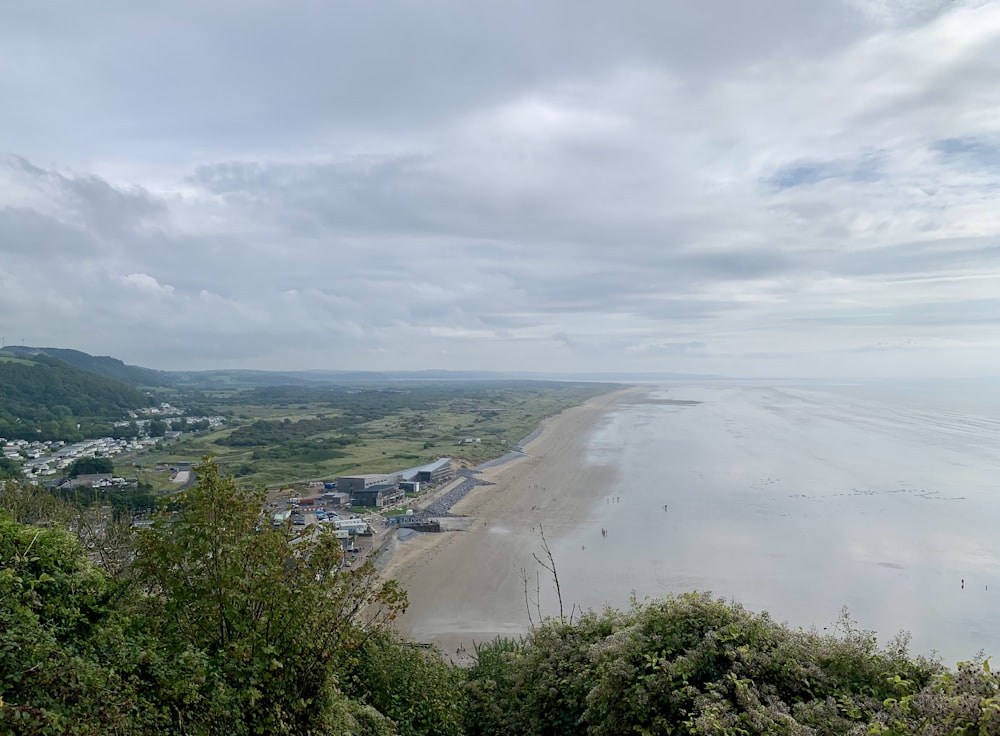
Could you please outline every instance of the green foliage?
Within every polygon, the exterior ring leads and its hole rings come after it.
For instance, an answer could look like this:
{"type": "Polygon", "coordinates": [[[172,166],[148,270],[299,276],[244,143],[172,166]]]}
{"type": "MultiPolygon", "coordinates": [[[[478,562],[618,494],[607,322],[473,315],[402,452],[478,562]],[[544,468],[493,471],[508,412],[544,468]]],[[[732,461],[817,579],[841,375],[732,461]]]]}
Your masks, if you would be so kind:
{"type": "Polygon", "coordinates": [[[169,509],[157,516],[151,529],[140,532],[135,569],[162,604],[160,634],[170,649],[203,653],[214,682],[221,678],[231,690],[229,734],[258,730],[268,733],[303,733],[330,718],[337,696],[335,674],[372,633],[381,630],[405,605],[405,595],[393,583],[382,583],[370,562],[344,571],[342,548],[331,530],[322,527],[313,538],[293,545],[286,529],[273,529],[262,510],[263,494],[239,492],[232,480],[221,476],[215,463],[206,462],[197,468],[198,484],[173,498],[169,509]]]}
{"type": "Polygon", "coordinates": [[[253,460],[289,460],[301,462],[320,462],[325,460],[348,456],[342,449],[350,444],[350,440],[345,438],[315,438],[317,439],[293,440],[272,447],[262,448],[254,451],[253,460]]]}
{"type": "MultiPolygon", "coordinates": [[[[353,421],[342,417],[322,419],[302,419],[294,422],[290,420],[276,421],[259,420],[249,425],[237,428],[227,437],[217,443],[237,447],[262,447],[304,440],[324,432],[348,430],[354,425],[353,421]]],[[[330,443],[338,443],[342,447],[349,443],[347,440],[331,440],[330,443]]]]}
{"type": "Polygon", "coordinates": [[[167,386],[174,382],[170,373],[125,364],[121,360],[105,356],[94,356],[84,352],[70,349],[52,348],[38,348],[22,346],[12,346],[0,351],[0,355],[5,353],[33,358],[40,354],[57,359],[82,370],[119,381],[134,386],[167,386]]]}
{"type": "Polygon", "coordinates": [[[5,514],[0,515],[0,653],[0,733],[55,733],[98,732],[98,724],[112,725],[116,714],[100,707],[105,691],[121,686],[114,673],[101,666],[95,655],[96,642],[109,638],[109,604],[114,588],[106,576],[86,561],[80,541],[60,528],[45,529],[21,525],[5,514]]]}
{"type": "Polygon", "coordinates": [[[127,410],[148,406],[152,400],[142,392],[113,379],[93,374],[44,355],[34,355],[29,363],[0,360],[0,436],[8,438],[51,440],[59,439],[73,441],[81,439],[97,425],[120,418],[127,410]],[[89,425],[78,429],[76,424],[89,425]]]}
{"type": "Polygon", "coordinates": [[[934,677],[929,686],[918,692],[911,692],[899,698],[889,698],[884,703],[884,710],[878,714],[866,733],[881,736],[971,736],[1000,733],[1000,677],[992,672],[988,660],[959,663],[957,671],[940,672],[934,677]]]}
{"type": "Polygon", "coordinates": [[[610,734],[629,732],[648,734],[829,734],[865,733],[871,724],[892,721],[883,711],[886,703],[913,703],[937,686],[942,669],[938,664],[907,655],[904,639],[879,651],[872,636],[849,627],[840,637],[792,630],[774,622],[765,614],[752,614],[739,606],[696,593],[634,607],[630,612],[589,613],[574,625],[549,621],[521,646],[501,641],[480,649],[481,663],[470,670],[467,734],[610,734]]]}
{"type": "Polygon", "coordinates": [[[112,474],[114,471],[113,461],[109,458],[83,457],[74,461],[69,467],[68,474],[69,478],[76,478],[81,475],[98,474],[112,474]]]}
{"type": "MultiPolygon", "coordinates": [[[[369,690],[355,682],[351,698],[339,688],[376,640],[388,642],[385,628],[406,602],[396,585],[381,582],[370,563],[342,570],[340,545],[328,532],[297,544],[265,523],[259,494],[243,494],[210,463],[198,468],[198,483],[161,511],[152,528],[139,535],[134,566],[120,568],[117,578],[91,564],[83,544],[62,528],[29,526],[2,512],[0,527],[0,733],[37,734],[295,734],[385,736],[399,732],[392,720],[369,702],[369,690]]],[[[50,495],[28,486],[0,491],[0,505],[33,520],[64,508],[50,495]]],[[[423,671],[438,686],[441,674],[457,679],[455,671],[428,663],[423,671]]],[[[419,679],[410,678],[413,689],[422,690],[419,679]]]]}
{"type": "Polygon", "coordinates": [[[155,509],[157,504],[157,497],[149,491],[148,486],[119,488],[97,489],[85,486],[79,486],[74,488],[55,488],[45,491],[77,508],[86,509],[96,507],[110,506],[118,516],[128,516],[141,511],[151,511],[155,509]]]}
{"type": "Polygon", "coordinates": [[[23,476],[20,463],[7,457],[0,457],[0,479],[19,479],[23,476]]]}
{"type": "Polygon", "coordinates": [[[7,481],[9,482],[0,482],[0,513],[5,514],[18,523],[43,526],[55,524],[67,526],[72,523],[76,515],[69,505],[57,497],[47,488],[32,484],[7,481]]]}
{"type": "Polygon", "coordinates": [[[399,736],[418,736],[422,734],[433,734],[443,736],[458,736],[463,733],[464,701],[463,685],[465,677],[461,670],[447,664],[438,652],[404,641],[392,634],[380,633],[367,641],[350,661],[351,666],[342,681],[346,693],[368,703],[394,721],[399,736]]]}
{"type": "Polygon", "coordinates": [[[520,713],[509,708],[508,698],[513,691],[515,672],[526,647],[526,642],[498,637],[491,642],[475,645],[475,663],[469,668],[466,686],[466,733],[470,736],[515,736],[518,732],[520,713]]]}

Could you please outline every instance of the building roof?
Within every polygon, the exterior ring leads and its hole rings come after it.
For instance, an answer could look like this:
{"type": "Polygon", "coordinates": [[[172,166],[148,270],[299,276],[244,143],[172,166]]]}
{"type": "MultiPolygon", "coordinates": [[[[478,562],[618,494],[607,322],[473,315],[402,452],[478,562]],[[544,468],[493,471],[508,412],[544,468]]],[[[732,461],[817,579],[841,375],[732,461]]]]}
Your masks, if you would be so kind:
{"type": "Polygon", "coordinates": [[[448,457],[440,458],[438,460],[420,467],[419,470],[426,472],[432,472],[440,469],[450,464],[452,459],[448,457]]]}
{"type": "Polygon", "coordinates": [[[451,457],[443,457],[431,463],[406,469],[399,473],[403,480],[414,480],[419,472],[433,472],[443,467],[451,462],[451,457]]]}

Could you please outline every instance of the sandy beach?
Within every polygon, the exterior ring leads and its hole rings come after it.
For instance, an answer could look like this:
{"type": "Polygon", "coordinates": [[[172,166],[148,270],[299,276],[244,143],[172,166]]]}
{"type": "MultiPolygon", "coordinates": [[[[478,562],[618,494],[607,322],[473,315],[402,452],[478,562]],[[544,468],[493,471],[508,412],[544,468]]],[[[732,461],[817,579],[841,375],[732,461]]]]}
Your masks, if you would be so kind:
{"type": "MultiPolygon", "coordinates": [[[[587,439],[611,409],[646,391],[637,386],[600,396],[543,421],[540,433],[524,446],[526,456],[483,471],[481,478],[496,484],[476,488],[452,508],[452,513],[469,517],[467,531],[419,535],[405,542],[397,542],[383,574],[400,582],[408,593],[410,605],[399,624],[402,631],[417,640],[433,643],[454,658],[456,650],[463,644],[469,656],[476,641],[492,640],[495,636],[524,634],[529,628],[521,570],[527,570],[533,581],[538,566],[531,554],[540,551],[540,525],[550,543],[583,522],[608,491],[610,469],[587,462],[587,439]]],[[[556,614],[548,578],[542,577],[544,614],[556,614]]]]}

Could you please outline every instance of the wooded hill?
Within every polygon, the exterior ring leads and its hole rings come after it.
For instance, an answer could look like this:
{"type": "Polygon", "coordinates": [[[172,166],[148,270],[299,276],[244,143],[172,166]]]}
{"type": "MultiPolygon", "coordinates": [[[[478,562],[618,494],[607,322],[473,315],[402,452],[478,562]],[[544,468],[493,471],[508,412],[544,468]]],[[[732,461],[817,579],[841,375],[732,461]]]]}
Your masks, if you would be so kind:
{"type": "Polygon", "coordinates": [[[5,350],[0,352],[0,437],[13,439],[73,441],[110,432],[110,422],[121,419],[128,411],[152,405],[153,401],[148,395],[120,381],[84,370],[47,355],[37,354],[27,358],[14,356],[5,350]]]}
{"type": "Polygon", "coordinates": [[[120,381],[134,387],[160,387],[173,385],[176,379],[171,373],[127,364],[118,359],[107,356],[95,356],[78,350],[46,347],[8,346],[0,351],[0,357],[5,354],[32,360],[35,356],[42,355],[52,357],[77,368],[102,376],[120,381]]]}

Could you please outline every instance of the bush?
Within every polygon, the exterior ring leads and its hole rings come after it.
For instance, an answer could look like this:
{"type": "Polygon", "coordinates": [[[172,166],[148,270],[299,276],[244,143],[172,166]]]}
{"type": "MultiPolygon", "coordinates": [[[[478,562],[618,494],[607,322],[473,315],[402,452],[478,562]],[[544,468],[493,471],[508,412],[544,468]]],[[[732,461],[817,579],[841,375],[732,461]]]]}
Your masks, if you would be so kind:
{"type": "Polygon", "coordinates": [[[70,478],[75,478],[81,475],[98,474],[112,474],[114,470],[112,459],[107,458],[83,457],[74,461],[69,467],[68,474],[70,478]]]}
{"type": "Polygon", "coordinates": [[[588,613],[572,625],[553,620],[546,622],[521,647],[499,641],[480,649],[480,662],[469,672],[469,733],[614,735],[625,732],[687,734],[844,734],[858,728],[863,732],[883,707],[883,701],[902,698],[928,686],[942,669],[937,663],[907,656],[905,639],[896,640],[886,650],[879,650],[872,635],[847,626],[840,637],[792,630],[762,615],[702,594],[688,594],[633,607],[629,612],[588,613]]]}
{"type": "Polygon", "coordinates": [[[400,736],[457,736],[462,733],[464,713],[463,671],[445,662],[437,651],[402,640],[384,631],[370,638],[360,650],[343,682],[345,691],[350,697],[366,702],[393,721],[400,736]]]}

